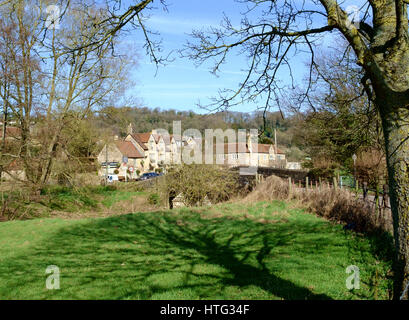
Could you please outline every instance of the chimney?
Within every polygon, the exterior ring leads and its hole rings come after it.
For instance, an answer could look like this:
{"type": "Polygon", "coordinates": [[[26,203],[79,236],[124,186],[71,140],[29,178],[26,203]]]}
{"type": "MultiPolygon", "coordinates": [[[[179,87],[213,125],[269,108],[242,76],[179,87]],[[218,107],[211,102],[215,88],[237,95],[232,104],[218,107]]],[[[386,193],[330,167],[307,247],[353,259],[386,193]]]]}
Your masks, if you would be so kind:
{"type": "Polygon", "coordinates": [[[127,130],[127,134],[133,134],[133,128],[132,123],[129,123],[127,130]]]}
{"type": "Polygon", "coordinates": [[[258,130],[256,129],[250,129],[250,133],[247,136],[247,145],[250,152],[257,152],[258,146],[257,148],[258,142],[258,130]],[[254,147],[256,148],[253,148],[254,147]]]}

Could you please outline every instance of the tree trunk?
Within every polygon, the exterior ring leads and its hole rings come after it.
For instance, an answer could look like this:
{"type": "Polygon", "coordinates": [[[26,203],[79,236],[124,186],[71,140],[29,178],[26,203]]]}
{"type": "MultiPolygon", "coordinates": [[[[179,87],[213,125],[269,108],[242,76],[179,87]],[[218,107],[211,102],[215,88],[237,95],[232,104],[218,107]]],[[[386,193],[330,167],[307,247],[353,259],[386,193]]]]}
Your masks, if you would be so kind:
{"type": "MultiPolygon", "coordinates": [[[[393,222],[395,245],[395,256],[393,268],[394,274],[394,299],[399,299],[408,284],[409,278],[409,113],[408,104],[403,102],[399,102],[400,99],[389,99],[383,101],[383,106],[380,108],[382,117],[386,147],[390,192],[390,200],[393,218],[393,222]]],[[[406,293],[405,299],[408,299],[408,293],[406,293]]]]}

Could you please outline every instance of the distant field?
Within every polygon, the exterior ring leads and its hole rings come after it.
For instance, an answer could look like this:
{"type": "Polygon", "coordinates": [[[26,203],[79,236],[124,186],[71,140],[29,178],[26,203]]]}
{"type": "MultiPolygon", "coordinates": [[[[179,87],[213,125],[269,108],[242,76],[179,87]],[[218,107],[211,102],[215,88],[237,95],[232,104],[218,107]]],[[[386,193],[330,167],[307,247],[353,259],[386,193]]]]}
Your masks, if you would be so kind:
{"type": "Polygon", "coordinates": [[[0,299],[375,299],[387,299],[391,281],[385,278],[390,266],[390,239],[366,238],[343,230],[341,225],[333,224],[282,202],[260,202],[255,204],[225,204],[210,208],[183,209],[166,212],[139,213],[103,218],[73,219],[51,219],[47,218],[0,223],[0,299]],[[61,281],[59,290],[46,290],[45,285],[46,277],[45,270],[50,264],[60,267],[61,281]],[[350,265],[357,265],[361,272],[360,290],[349,291],[344,282],[348,276],[345,268],[350,265]]]}

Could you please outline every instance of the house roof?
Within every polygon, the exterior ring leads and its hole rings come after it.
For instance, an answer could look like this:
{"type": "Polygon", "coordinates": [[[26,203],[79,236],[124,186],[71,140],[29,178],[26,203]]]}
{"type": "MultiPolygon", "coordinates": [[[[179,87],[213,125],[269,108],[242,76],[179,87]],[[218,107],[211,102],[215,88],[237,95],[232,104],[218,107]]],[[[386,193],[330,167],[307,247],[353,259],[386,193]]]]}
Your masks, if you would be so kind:
{"type": "Polygon", "coordinates": [[[146,144],[149,140],[151,134],[149,133],[133,133],[135,134],[131,134],[132,138],[145,150],[148,150],[148,148],[146,145],[146,144]]]}
{"type": "Polygon", "coordinates": [[[123,155],[129,158],[144,158],[144,157],[132,143],[128,141],[115,141],[115,143],[117,147],[123,155]]]}
{"type": "Polygon", "coordinates": [[[163,139],[165,144],[168,145],[172,144],[171,143],[171,141],[172,135],[168,135],[164,134],[165,135],[161,135],[163,139]]]}
{"type": "Polygon", "coordinates": [[[214,150],[216,154],[221,148],[222,146],[224,154],[247,153],[249,153],[249,150],[246,143],[225,143],[221,145],[219,144],[214,144],[214,150]]]}
{"type": "MultiPolygon", "coordinates": [[[[223,146],[224,154],[239,153],[249,153],[250,151],[247,144],[245,143],[224,143],[223,146]]],[[[268,144],[258,144],[258,153],[267,153],[267,155],[270,151],[270,148],[273,146],[273,151],[275,146],[268,144]]],[[[277,148],[277,154],[285,154],[281,150],[277,148]]],[[[214,152],[218,151],[218,149],[216,149],[216,145],[220,147],[220,144],[215,144],[214,147],[214,152]]]]}
{"type": "Polygon", "coordinates": [[[182,137],[180,135],[172,134],[171,133],[170,138],[171,140],[172,138],[176,141],[182,141],[182,137]]]}
{"type": "Polygon", "coordinates": [[[258,153],[269,153],[270,151],[270,147],[273,145],[267,144],[257,144],[258,148],[258,153]]]}
{"type": "Polygon", "coordinates": [[[153,137],[156,143],[158,143],[159,139],[160,139],[161,135],[157,134],[152,134],[153,137]]]}

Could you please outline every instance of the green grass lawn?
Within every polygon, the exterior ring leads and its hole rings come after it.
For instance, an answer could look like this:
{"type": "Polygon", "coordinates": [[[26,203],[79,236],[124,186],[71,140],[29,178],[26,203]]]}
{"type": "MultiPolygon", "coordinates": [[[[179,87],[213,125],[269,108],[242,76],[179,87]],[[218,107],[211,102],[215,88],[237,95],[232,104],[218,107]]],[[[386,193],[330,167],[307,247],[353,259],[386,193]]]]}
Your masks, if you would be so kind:
{"type": "Polygon", "coordinates": [[[367,238],[349,232],[345,233],[340,225],[333,224],[297,209],[292,209],[284,202],[262,203],[254,204],[224,204],[212,208],[184,209],[165,212],[138,213],[113,217],[76,220],[51,219],[5,222],[0,224],[0,299],[360,299],[387,298],[387,291],[391,284],[385,274],[390,268],[390,239],[367,238]],[[346,288],[346,268],[350,265],[357,265],[361,272],[361,289],[352,291],[346,288]],[[45,270],[50,264],[60,267],[60,290],[49,290],[45,288],[46,276],[45,270]]]}

